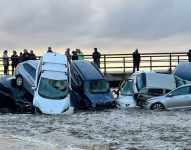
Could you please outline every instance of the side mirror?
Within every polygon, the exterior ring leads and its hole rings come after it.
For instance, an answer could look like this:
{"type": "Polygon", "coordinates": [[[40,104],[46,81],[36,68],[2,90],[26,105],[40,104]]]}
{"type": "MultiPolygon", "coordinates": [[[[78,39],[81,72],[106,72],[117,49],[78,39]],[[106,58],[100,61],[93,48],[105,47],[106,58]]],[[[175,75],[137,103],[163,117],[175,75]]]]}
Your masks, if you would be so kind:
{"type": "Polygon", "coordinates": [[[171,93],[166,96],[168,97],[172,97],[174,95],[171,93]]]}

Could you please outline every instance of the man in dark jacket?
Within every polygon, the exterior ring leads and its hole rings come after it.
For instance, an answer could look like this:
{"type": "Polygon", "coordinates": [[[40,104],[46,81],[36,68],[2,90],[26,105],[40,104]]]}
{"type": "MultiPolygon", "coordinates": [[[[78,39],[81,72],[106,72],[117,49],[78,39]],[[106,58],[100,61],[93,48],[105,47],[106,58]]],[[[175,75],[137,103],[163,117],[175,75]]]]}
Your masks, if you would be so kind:
{"type": "Polygon", "coordinates": [[[53,53],[53,50],[52,52],[51,47],[48,47],[48,49],[47,53],[53,53]]]}
{"type": "Polygon", "coordinates": [[[94,53],[92,55],[94,63],[99,69],[100,67],[100,58],[101,58],[100,54],[97,50],[97,48],[94,48],[94,53]]]}
{"type": "Polygon", "coordinates": [[[27,61],[30,60],[30,55],[27,50],[28,49],[24,49],[24,52],[22,56],[23,57],[23,61],[27,61]]]}
{"type": "Polygon", "coordinates": [[[11,63],[12,67],[12,76],[14,72],[14,70],[16,67],[18,63],[18,58],[17,53],[14,49],[13,54],[11,57],[12,65],[11,63]]]}
{"type": "Polygon", "coordinates": [[[30,53],[30,60],[36,60],[36,56],[33,52],[33,50],[31,50],[30,53]]]}
{"type": "Polygon", "coordinates": [[[187,54],[189,61],[190,63],[191,61],[191,48],[187,54]]]}
{"type": "Polygon", "coordinates": [[[74,51],[72,51],[73,56],[72,54],[72,60],[78,60],[78,57],[76,52],[74,51]]]}
{"type": "Polygon", "coordinates": [[[139,52],[138,54],[138,49],[136,48],[135,52],[133,54],[133,74],[135,71],[135,67],[137,67],[137,71],[139,71],[140,60],[141,60],[139,52]]]}

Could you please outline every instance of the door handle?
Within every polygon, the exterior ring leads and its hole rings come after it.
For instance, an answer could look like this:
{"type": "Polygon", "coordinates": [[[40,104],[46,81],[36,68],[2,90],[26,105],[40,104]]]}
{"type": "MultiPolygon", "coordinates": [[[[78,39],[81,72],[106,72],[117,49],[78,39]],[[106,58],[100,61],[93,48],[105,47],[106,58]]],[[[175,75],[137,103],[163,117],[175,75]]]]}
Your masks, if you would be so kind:
{"type": "Polygon", "coordinates": [[[184,98],[189,98],[189,96],[185,96],[184,98]]]}

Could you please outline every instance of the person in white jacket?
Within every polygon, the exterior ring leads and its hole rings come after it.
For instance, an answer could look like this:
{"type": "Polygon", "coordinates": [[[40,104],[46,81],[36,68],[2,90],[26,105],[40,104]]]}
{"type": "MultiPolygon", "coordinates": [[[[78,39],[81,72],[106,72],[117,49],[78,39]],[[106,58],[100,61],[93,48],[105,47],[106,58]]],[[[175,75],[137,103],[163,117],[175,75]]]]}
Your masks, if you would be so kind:
{"type": "Polygon", "coordinates": [[[3,61],[4,71],[4,75],[8,75],[9,73],[8,72],[9,62],[9,58],[7,54],[8,54],[8,52],[6,49],[3,54],[3,61]]]}

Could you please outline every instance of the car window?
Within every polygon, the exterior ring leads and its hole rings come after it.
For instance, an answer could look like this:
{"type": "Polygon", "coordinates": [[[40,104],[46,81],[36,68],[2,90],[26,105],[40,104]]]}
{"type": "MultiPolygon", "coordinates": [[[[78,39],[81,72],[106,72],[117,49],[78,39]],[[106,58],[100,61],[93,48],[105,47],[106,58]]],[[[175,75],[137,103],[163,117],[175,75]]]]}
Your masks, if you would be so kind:
{"type": "Polygon", "coordinates": [[[130,95],[134,93],[133,90],[133,84],[132,80],[129,80],[128,82],[127,80],[123,87],[121,94],[122,95],[130,95]]]}
{"type": "Polygon", "coordinates": [[[77,71],[72,67],[71,70],[71,74],[75,81],[79,86],[82,86],[82,80],[77,71]]]}
{"type": "Polygon", "coordinates": [[[7,87],[3,85],[2,87],[2,91],[7,94],[12,94],[11,90],[7,87]]]}
{"type": "Polygon", "coordinates": [[[177,88],[178,87],[182,85],[184,85],[184,81],[182,79],[175,76],[176,84],[177,88]]]}
{"type": "Polygon", "coordinates": [[[152,95],[157,96],[163,95],[163,89],[149,89],[148,91],[148,95],[152,95]]]}
{"type": "Polygon", "coordinates": [[[146,85],[146,78],[144,73],[140,73],[142,74],[138,74],[136,78],[136,83],[137,89],[138,91],[146,85]]]}
{"type": "Polygon", "coordinates": [[[30,73],[35,70],[32,66],[27,63],[23,64],[24,67],[28,73],[30,73]]]}
{"type": "Polygon", "coordinates": [[[190,87],[186,86],[188,87],[183,87],[173,91],[172,94],[173,96],[184,95],[189,94],[189,91],[190,87]]]}
{"type": "Polygon", "coordinates": [[[36,70],[33,70],[30,74],[35,80],[36,74],[36,70]]]}

